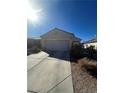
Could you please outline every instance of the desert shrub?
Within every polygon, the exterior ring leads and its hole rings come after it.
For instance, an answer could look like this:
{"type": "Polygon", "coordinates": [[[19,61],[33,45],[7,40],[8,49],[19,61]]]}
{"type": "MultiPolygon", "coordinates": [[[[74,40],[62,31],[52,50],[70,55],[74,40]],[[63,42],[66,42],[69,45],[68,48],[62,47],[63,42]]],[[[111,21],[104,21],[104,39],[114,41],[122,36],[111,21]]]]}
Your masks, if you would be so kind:
{"type": "Polygon", "coordinates": [[[81,67],[84,67],[89,74],[96,78],[97,78],[97,66],[96,65],[92,65],[86,64],[81,67]]]}
{"type": "Polygon", "coordinates": [[[32,53],[37,53],[41,51],[41,47],[40,49],[38,46],[33,46],[33,47],[27,50],[27,55],[34,54],[32,53]]]}
{"type": "Polygon", "coordinates": [[[40,39],[29,39],[31,38],[27,39],[27,55],[29,55],[33,53],[37,53],[41,51],[41,46],[40,39]]]}
{"type": "Polygon", "coordinates": [[[41,48],[41,46],[40,39],[36,40],[38,39],[27,39],[27,49],[29,49],[35,46],[38,46],[36,47],[41,48]]]}
{"type": "Polygon", "coordinates": [[[97,60],[97,50],[93,47],[95,46],[90,46],[90,47],[86,49],[81,47],[81,45],[73,45],[70,51],[70,57],[71,61],[77,61],[79,59],[86,57],[90,59],[97,60]]]}
{"type": "Polygon", "coordinates": [[[97,65],[96,61],[92,60],[87,59],[89,58],[84,58],[79,60],[78,61],[78,62],[82,70],[85,71],[90,75],[96,78],[97,78],[97,65]]]}

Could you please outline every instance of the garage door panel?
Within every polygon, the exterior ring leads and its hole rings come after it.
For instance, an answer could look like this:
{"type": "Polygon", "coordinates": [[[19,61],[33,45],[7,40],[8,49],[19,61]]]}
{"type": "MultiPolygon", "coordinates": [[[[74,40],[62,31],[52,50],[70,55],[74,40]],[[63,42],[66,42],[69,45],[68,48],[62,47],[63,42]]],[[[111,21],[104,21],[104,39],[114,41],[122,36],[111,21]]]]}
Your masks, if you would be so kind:
{"type": "Polygon", "coordinates": [[[46,50],[54,50],[52,51],[56,50],[61,51],[65,51],[69,50],[69,41],[67,40],[46,40],[45,45],[46,50]]]}

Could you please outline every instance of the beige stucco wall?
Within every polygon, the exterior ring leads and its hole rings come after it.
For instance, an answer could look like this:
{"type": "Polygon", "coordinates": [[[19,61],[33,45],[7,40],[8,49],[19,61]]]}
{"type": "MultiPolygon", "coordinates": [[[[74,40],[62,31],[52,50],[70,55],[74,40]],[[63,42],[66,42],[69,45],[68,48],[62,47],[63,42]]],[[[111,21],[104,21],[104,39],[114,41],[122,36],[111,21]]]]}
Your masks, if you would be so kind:
{"type": "Polygon", "coordinates": [[[53,30],[55,31],[51,31],[47,33],[41,37],[41,45],[43,50],[45,50],[45,42],[47,42],[47,40],[68,40],[69,42],[69,47],[71,47],[73,41],[79,41],[80,43],[80,40],[73,35],[74,34],[63,32],[64,31],[60,31],[57,29],[53,30]]]}

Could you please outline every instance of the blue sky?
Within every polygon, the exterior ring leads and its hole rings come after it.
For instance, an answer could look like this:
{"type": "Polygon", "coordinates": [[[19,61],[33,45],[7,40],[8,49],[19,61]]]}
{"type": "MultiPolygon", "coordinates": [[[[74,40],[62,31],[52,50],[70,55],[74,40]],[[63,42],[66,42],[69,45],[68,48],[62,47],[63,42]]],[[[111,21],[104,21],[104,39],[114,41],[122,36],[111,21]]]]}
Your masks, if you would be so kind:
{"type": "Polygon", "coordinates": [[[42,11],[38,14],[39,18],[38,22],[32,22],[28,21],[27,28],[28,32],[27,33],[28,37],[38,37],[43,34],[47,32],[56,27],[65,31],[71,32],[75,34],[78,37],[85,41],[91,39],[95,37],[97,33],[97,1],[95,0],[30,0],[30,2],[33,8],[36,9],[42,9],[42,11]]]}

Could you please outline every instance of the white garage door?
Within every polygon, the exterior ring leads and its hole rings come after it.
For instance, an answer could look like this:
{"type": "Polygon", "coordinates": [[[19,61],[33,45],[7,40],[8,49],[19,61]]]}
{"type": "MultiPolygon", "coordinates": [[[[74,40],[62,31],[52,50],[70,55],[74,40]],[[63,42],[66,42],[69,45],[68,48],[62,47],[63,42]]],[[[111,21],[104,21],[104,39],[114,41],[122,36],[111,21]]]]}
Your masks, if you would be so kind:
{"type": "Polygon", "coordinates": [[[46,50],[52,50],[55,51],[53,50],[58,51],[68,51],[69,49],[69,41],[67,40],[48,40],[45,42],[45,46],[46,50]]]}

